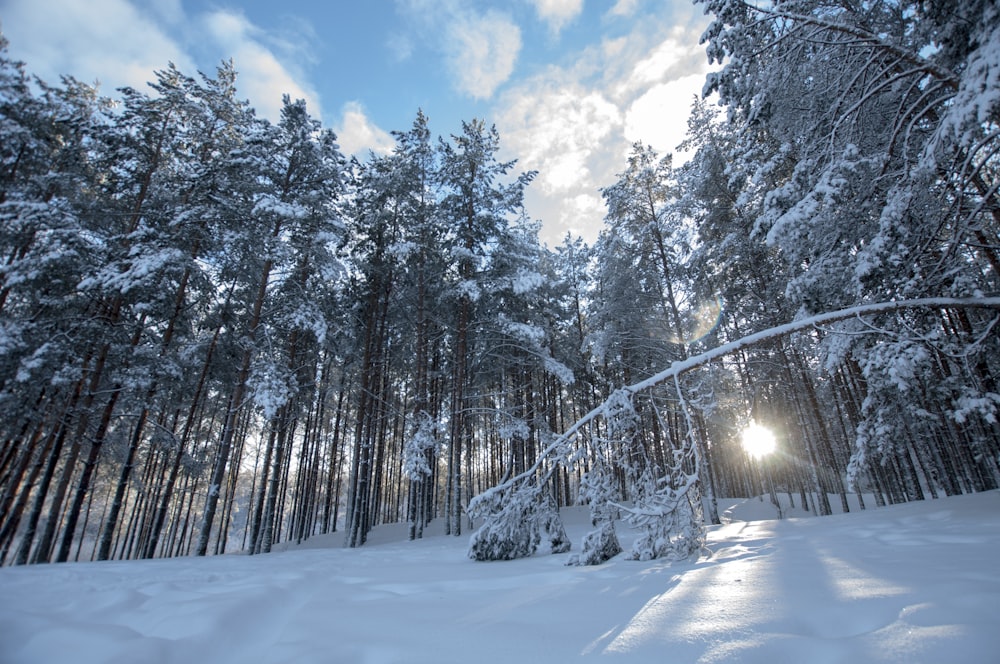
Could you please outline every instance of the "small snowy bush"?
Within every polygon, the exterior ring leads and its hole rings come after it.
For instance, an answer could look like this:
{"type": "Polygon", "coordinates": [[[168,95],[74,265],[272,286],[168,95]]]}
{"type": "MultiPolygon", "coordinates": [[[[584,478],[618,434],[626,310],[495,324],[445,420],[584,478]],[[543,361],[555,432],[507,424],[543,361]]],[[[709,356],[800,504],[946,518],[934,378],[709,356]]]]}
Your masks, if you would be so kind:
{"type": "Polygon", "coordinates": [[[690,483],[679,490],[667,487],[644,499],[633,508],[624,508],[626,521],[635,528],[641,529],[642,534],[634,543],[627,559],[644,561],[653,559],[684,560],[698,553],[705,543],[705,529],[700,507],[700,496],[690,483]]]}
{"type": "Polygon", "coordinates": [[[547,497],[546,502],[546,507],[539,516],[538,522],[541,530],[545,535],[550,545],[551,553],[567,553],[571,548],[571,541],[559,516],[557,507],[551,497],[547,497]]]}
{"type": "Polygon", "coordinates": [[[588,533],[584,538],[580,554],[574,554],[567,563],[568,565],[585,566],[601,564],[622,552],[622,548],[618,540],[613,521],[608,521],[600,524],[598,528],[588,533]]]}
{"type": "Polygon", "coordinates": [[[510,560],[533,555],[541,542],[543,533],[550,544],[552,553],[562,553],[568,551],[571,544],[552,499],[536,485],[528,483],[502,489],[496,488],[477,497],[469,507],[469,511],[473,518],[484,518],[486,522],[470,537],[469,557],[479,561],[510,560]]]}

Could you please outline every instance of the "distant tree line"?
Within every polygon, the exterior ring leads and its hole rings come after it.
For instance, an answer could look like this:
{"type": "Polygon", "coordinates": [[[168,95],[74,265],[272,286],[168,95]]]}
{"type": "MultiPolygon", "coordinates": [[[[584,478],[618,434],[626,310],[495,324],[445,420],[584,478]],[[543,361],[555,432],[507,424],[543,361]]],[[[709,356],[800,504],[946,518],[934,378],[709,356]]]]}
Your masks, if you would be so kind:
{"type": "MultiPolygon", "coordinates": [[[[623,391],[707,350],[812,315],[874,303],[931,298],[991,302],[1000,291],[1000,86],[1000,13],[988,0],[946,9],[919,2],[781,2],[765,9],[734,0],[702,1],[715,19],[704,36],[710,57],[723,64],[707,81],[727,110],[694,101],[682,166],[638,142],[604,193],[606,224],[594,246],[569,236],[556,248],[544,246],[522,200],[534,176],[501,159],[498,131],[475,119],[447,138],[434,138],[422,112],[388,155],[349,160],[303,102],[286,99],[278,123],[261,119],[237,96],[232,62],[193,79],[171,66],[156,73],[150,93],[123,88],[116,103],[69,77],[56,86],[34,80],[0,49],[0,557],[5,564],[270,551],[274,544],[341,530],[348,546],[360,546],[376,524],[406,522],[414,539],[435,519],[453,536],[469,532],[469,500],[518,476],[532,481],[473,504],[476,516],[530,524],[518,542],[499,530],[478,534],[484,557],[514,557],[534,551],[544,533],[561,548],[555,507],[587,503],[599,524],[622,512],[648,533],[635,558],[691,552],[669,530],[719,518],[714,499],[784,491],[820,515],[848,507],[848,493],[884,504],[1000,487],[1000,339],[996,306],[935,306],[873,310],[740,347],[672,380],[623,391]],[[780,444],[764,469],[740,448],[740,432],[752,420],[773,429],[780,444]]],[[[593,562],[614,550],[613,532],[598,528],[580,562],[593,562]]]]}

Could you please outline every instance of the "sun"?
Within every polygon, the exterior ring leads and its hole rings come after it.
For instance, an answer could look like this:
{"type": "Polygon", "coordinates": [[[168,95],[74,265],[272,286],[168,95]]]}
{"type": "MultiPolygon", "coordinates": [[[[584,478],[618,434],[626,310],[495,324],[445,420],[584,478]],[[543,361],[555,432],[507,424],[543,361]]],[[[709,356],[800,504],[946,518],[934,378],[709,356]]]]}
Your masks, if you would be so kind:
{"type": "Polygon", "coordinates": [[[748,454],[756,459],[759,459],[773,452],[776,447],[776,441],[773,432],[769,429],[755,422],[751,422],[742,432],[742,445],[744,449],[748,454]]]}

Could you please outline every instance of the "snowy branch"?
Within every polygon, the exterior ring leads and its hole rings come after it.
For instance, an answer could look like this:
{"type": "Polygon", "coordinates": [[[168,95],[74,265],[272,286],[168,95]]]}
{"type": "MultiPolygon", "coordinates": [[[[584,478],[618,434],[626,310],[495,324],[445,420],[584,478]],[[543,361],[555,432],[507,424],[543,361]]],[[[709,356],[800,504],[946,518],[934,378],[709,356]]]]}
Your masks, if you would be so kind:
{"type": "Polygon", "coordinates": [[[923,298],[861,305],[816,315],[764,330],[710,350],[682,361],[675,362],[667,369],[644,380],[624,388],[635,393],[650,388],[675,376],[681,375],[721,357],[745,348],[770,340],[790,335],[803,330],[853,317],[898,311],[917,308],[977,308],[1000,309],[1000,297],[964,298],[923,298]]]}
{"type": "MultiPolygon", "coordinates": [[[[920,308],[983,308],[1000,310],[1000,297],[960,298],[939,297],[885,302],[861,305],[815,315],[761,331],[720,346],[690,358],[672,363],[670,367],[644,380],[621,389],[634,394],[689,372],[712,361],[735,352],[764,342],[783,337],[818,326],[856,317],[920,308]]],[[[539,454],[534,464],[523,472],[489,489],[472,500],[469,508],[472,513],[477,503],[488,496],[534,479],[543,463],[549,460],[568,444],[586,425],[606,413],[609,403],[605,401],[582,417],[539,454]]],[[[551,470],[542,477],[541,483],[548,479],[551,470]]]]}
{"type": "Polygon", "coordinates": [[[799,14],[778,9],[754,6],[744,2],[746,8],[772,18],[809,25],[836,32],[852,37],[877,49],[892,55],[901,60],[912,64],[915,68],[925,72],[955,89],[960,86],[960,79],[954,73],[935,65],[919,55],[888,42],[871,32],[857,26],[841,23],[811,15],[799,14]]]}

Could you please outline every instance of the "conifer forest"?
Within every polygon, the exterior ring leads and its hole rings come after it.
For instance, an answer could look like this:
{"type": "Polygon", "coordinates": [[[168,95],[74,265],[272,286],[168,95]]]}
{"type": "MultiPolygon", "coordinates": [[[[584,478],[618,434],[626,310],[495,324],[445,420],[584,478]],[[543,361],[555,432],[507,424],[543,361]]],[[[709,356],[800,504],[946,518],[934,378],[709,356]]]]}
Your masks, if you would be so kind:
{"type": "Polygon", "coordinates": [[[638,142],[603,189],[605,224],[592,245],[572,236],[548,247],[522,197],[536,174],[522,171],[490,121],[472,119],[437,136],[419,109],[388,153],[349,158],[304,103],[286,97],[279,121],[262,120],[236,93],[237,65],[225,61],[211,75],[166,68],[152,73],[149,90],[119,89],[112,100],[73,78],[44,83],[8,56],[0,36],[0,560],[5,565],[270,551],[276,544],[336,531],[354,548],[380,523],[407,523],[411,539],[439,519],[450,535],[471,536],[469,555],[480,560],[530,556],[545,539],[556,552],[568,546],[557,508],[588,504],[594,526],[573,561],[592,565],[620,552],[613,524],[619,516],[643,531],[628,555],[636,558],[685,557],[702,546],[705,525],[719,521],[716,497],[782,496],[820,515],[852,494],[880,505],[996,489],[1000,481],[1000,9],[992,0],[941,2],[919,0],[697,0],[712,20],[701,41],[716,68],[691,106],[683,162],[638,142]],[[752,425],[772,431],[777,451],[756,457],[742,443],[752,425]]]}

